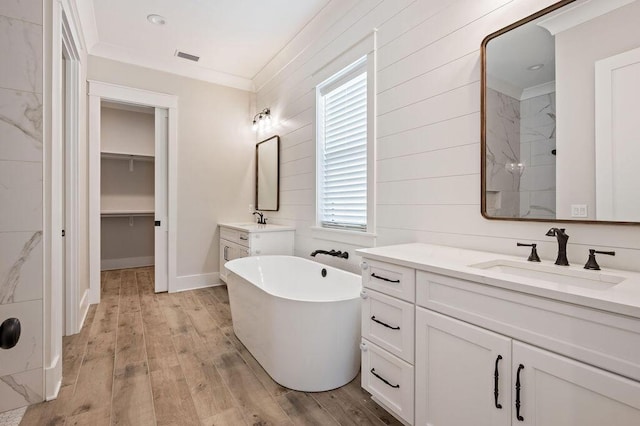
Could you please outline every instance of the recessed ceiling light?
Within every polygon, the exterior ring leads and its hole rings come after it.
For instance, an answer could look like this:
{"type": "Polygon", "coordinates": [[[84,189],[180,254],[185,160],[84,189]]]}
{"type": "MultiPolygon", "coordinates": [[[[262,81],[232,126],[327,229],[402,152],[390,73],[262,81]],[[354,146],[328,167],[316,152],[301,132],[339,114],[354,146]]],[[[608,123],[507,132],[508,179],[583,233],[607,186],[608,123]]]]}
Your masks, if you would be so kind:
{"type": "Polygon", "coordinates": [[[544,67],[544,64],[536,64],[526,68],[529,70],[533,71],[538,70],[544,67]]]}
{"type": "Polygon", "coordinates": [[[166,20],[163,16],[155,14],[151,14],[147,16],[147,20],[151,23],[155,25],[164,25],[166,24],[166,20]]]}

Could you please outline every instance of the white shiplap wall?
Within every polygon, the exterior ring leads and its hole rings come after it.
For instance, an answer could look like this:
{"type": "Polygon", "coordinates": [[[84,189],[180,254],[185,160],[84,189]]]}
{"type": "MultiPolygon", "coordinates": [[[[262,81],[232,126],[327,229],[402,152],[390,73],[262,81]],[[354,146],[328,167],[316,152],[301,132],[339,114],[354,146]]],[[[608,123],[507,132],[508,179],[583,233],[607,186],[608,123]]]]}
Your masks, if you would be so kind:
{"type": "MultiPolygon", "coordinates": [[[[271,132],[281,135],[281,209],[269,215],[273,222],[296,226],[296,255],[307,256],[314,249],[345,249],[351,252],[360,246],[318,239],[311,229],[315,220],[315,140],[314,133],[315,99],[313,74],[377,28],[377,175],[376,182],[377,246],[417,241],[527,256],[527,250],[516,248],[515,241],[538,242],[541,256],[548,259],[555,258],[557,242],[544,234],[552,223],[528,223],[485,220],[480,213],[480,45],[486,35],[551,4],[556,0],[335,0],[255,77],[258,110],[268,105],[274,114],[276,125],[271,132]]],[[[569,260],[577,264],[585,261],[588,247],[615,248],[617,256],[600,258],[601,265],[640,270],[640,226],[567,224],[570,237],[569,260]]],[[[353,256],[349,262],[331,259],[318,259],[356,271],[359,258],[353,256]]],[[[258,134],[259,141],[270,135],[258,134]]]]}

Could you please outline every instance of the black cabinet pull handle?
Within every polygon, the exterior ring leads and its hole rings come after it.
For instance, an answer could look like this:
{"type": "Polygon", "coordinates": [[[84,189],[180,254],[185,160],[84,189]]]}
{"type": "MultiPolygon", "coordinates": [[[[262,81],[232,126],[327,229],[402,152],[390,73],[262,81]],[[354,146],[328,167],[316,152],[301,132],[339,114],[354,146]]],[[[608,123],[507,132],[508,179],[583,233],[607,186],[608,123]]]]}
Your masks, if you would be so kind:
{"type": "Polygon", "coordinates": [[[495,407],[498,409],[502,409],[502,405],[498,403],[499,391],[499,376],[498,365],[499,361],[504,358],[500,355],[498,355],[495,362],[494,377],[494,393],[495,407]]]}
{"type": "Polygon", "coordinates": [[[391,384],[391,383],[376,373],[374,368],[371,368],[370,372],[376,377],[382,381],[389,386],[393,388],[398,388],[401,386],[397,384],[395,385],[391,384]]]}
{"type": "Polygon", "coordinates": [[[520,363],[517,371],[516,386],[515,384],[516,390],[516,399],[515,403],[516,411],[516,416],[518,421],[523,421],[524,417],[520,415],[520,409],[521,405],[520,396],[521,385],[520,380],[520,373],[523,368],[524,370],[524,365],[520,363]]]}
{"type": "Polygon", "coordinates": [[[393,283],[398,283],[401,281],[399,280],[393,280],[383,277],[379,276],[374,273],[373,273],[370,275],[374,278],[378,278],[377,279],[393,283]]]}
{"type": "Polygon", "coordinates": [[[371,316],[371,320],[372,320],[375,322],[393,330],[400,330],[400,327],[398,326],[394,326],[396,327],[387,324],[375,318],[375,316],[371,316]]]}

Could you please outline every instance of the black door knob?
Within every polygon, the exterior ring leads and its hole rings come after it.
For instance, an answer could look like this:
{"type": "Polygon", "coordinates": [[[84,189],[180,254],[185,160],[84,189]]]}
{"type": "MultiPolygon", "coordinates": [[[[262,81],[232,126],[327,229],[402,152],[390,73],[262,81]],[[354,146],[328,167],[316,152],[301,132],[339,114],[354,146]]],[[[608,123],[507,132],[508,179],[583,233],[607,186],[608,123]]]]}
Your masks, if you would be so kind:
{"type": "Polygon", "coordinates": [[[16,318],[9,318],[4,321],[0,326],[0,348],[5,349],[10,349],[14,347],[18,342],[20,337],[21,331],[21,326],[20,321],[16,318]]]}

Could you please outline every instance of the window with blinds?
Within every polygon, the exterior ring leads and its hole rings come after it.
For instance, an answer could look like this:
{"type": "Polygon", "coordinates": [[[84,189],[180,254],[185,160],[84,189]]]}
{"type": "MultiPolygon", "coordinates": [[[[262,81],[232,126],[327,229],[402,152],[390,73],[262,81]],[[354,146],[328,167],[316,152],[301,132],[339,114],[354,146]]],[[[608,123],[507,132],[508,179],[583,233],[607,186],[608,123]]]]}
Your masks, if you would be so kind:
{"type": "Polygon", "coordinates": [[[367,231],[367,84],[366,61],[361,61],[340,74],[343,74],[319,88],[318,111],[318,215],[319,225],[323,227],[363,231],[367,231]]]}

